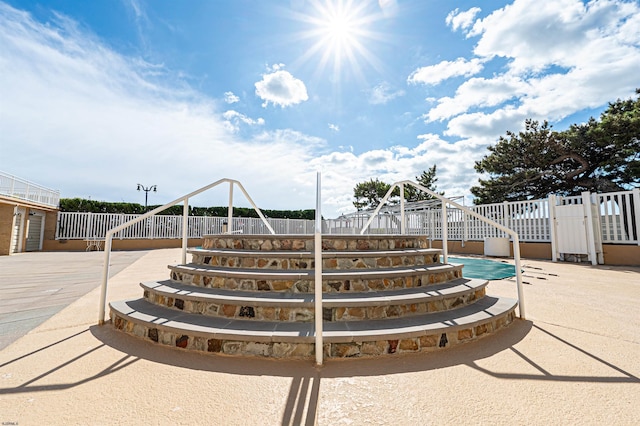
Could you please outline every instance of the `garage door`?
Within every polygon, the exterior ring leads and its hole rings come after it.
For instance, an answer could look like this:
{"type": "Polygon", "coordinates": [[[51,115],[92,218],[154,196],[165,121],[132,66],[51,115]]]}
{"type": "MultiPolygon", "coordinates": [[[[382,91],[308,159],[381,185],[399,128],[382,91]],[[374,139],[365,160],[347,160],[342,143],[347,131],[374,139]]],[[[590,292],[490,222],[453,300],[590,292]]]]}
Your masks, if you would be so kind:
{"type": "Polygon", "coordinates": [[[26,251],[37,251],[41,249],[42,224],[43,220],[43,216],[39,215],[29,215],[28,232],[26,244],[26,251]]]}

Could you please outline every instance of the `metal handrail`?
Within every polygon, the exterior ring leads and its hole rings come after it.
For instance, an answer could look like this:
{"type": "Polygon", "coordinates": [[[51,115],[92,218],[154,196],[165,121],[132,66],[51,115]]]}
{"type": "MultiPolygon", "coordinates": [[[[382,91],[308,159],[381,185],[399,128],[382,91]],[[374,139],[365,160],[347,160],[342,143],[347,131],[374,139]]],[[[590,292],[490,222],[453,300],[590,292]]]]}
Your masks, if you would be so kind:
{"type": "Polygon", "coordinates": [[[360,235],[364,233],[380,210],[387,201],[396,187],[400,189],[401,234],[405,235],[404,189],[404,185],[410,185],[438,199],[442,202],[442,233],[443,259],[444,263],[448,263],[448,242],[446,205],[449,204],[484,222],[489,224],[497,228],[511,236],[513,240],[513,248],[515,264],[518,299],[519,315],[520,319],[525,319],[525,313],[521,264],[519,241],[518,233],[461,205],[414,182],[407,180],[393,183],[390,188],[361,230],[360,235]]]}
{"type": "Polygon", "coordinates": [[[145,214],[126,222],[107,231],[105,238],[105,260],[101,284],[100,305],[98,323],[101,325],[105,323],[106,303],[106,297],[109,274],[110,258],[113,236],[118,232],[134,224],[142,221],[166,209],[183,202],[182,247],[182,253],[181,260],[183,264],[186,263],[186,254],[188,238],[188,200],[192,197],[228,181],[229,185],[229,207],[228,211],[229,225],[228,233],[233,232],[232,227],[232,219],[233,185],[236,184],[241,189],[245,196],[271,233],[275,233],[260,210],[253,201],[247,192],[239,181],[227,178],[223,178],[211,184],[201,188],[164,205],[152,210],[145,214]]]}

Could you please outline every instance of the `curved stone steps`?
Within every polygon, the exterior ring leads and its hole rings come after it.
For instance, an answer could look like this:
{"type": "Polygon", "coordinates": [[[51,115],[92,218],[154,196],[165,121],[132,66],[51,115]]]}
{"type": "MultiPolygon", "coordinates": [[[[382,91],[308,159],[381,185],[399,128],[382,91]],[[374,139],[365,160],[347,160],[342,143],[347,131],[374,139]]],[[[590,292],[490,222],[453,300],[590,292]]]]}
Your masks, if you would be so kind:
{"type": "MultiPolygon", "coordinates": [[[[116,329],[169,346],[214,353],[256,355],[275,357],[297,357],[306,358],[313,355],[314,323],[267,321],[253,321],[215,317],[186,313],[152,304],[143,299],[111,302],[111,318],[116,329]]],[[[508,325],[513,319],[517,302],[513,299],[485,297],[472,304],[455,310],[380,320],[323,322],[324,351],[329,357],[346,357],[389,354],[399,352],[414,352],[438,349],[473,340],[508,325]]]]}
{"type": "MultiPolygon", "coordinates": [[[[315,266],[315,259],[313,251],[273,251],[222,249],[197,249],[187,250],[192,256],[192,263],[217,267],[250,268],[265,270],[281,269],[290,270],[313,270],[315,266]]],[[[395,266],[419,266],[439,263],[440,257],[438,249],[397,249],[399,250],[341,251],[323,251],[323,269],[371,269],[395,266]]]]}
{"type": "MultiPolygon", "coordinates": [[[[202,249],[227,249],[268,251],[279,250],[295,252],[296,251],[312,251],[314,246],[314,236],[310,234],[275,235],[261,234],[213,234],[203,236],[202,249]]],[[[427,248],[429,244],[427,236],[408,235],[371,234],[367,235],[322,235],[322,251],[346,250],[351,251],[386,250],[393,250],[411,248],[427,248]]]]}
{"type": "MultiPolygon", "coordinates": [[[[259,250],[249,250],[222,248],[218,249],[190,248],[186,251],[190,254],[205,255],[203,256],[214,255],[236,256],[243,257],[253,257],[261,255],[268,255],[274,257],[299,258],[314,258],[314,252],[310,250],[296,251],[291,251],[273,250],[269,251],[259,250]]],[[[388,250],[380,250],[360,251],[352,250],[348,251],[344,250],[324,250],[322,253],[323,257],[368,257],[387,256],[400,254],[409,255],[418,255],[441,254],[442,249],[420,248],[404,248],[406,249],[388,250]]]]}
{"type": "MultiPolygon", "coordinates": [[[[298,272],[295,270],[264,270],[249,268],[234,268],[204,265],[189,263],[187,264],[168,265],[169,270],[192,274],[196,274],[206,276],[217,276],[235,278],[289,279],[313,279],[315,270],[298,272]]],[[[356,279],[391,278],[433,273],[438,273],[451,270],[461,270],[464,264],[443,264],[439,263],[434,265],[414,266],[410,267],[406,266],[394,268],[379,268],[375,270],[362,269],[344,270],[322,270],[323,279],[356,279]]]]}
{"type": "MultiPolygon", "coordinates": [[[[257,292],[209,288],[199,288],[170,280],[141,283],[144,293],[144,298],[155,304],[188,312],[208,315],[261,320],[302,321],[313,321],[314,293],[287,293],[257,292]]],[[[396,290],[360,293],[328,293],[323,296],[323,318],[327,321],[337,321],[379,319],[459,308],[484,297],[487,280],[461,278],[444,284],[396,290]]]]}
{"type": "MultiPolygon", "coordinates": [[[[314,294],[315,276],[314,235],[238,235],[205,236],[202,248],[188,250],[194,261],[185,265],[169,265],[171,280],[142,283],[144,294],[142,299],[111,303],[111,318],[116,329],[168,346],[227,355],[252,355],[280,358],[312,358],[315,351],[314,322],[315,317],[314,294]]],[[[440,264],[440,250],[426,248],[430,245],[426,236],[369,235],[329,235],[322,238],[323,254],[322,273],[324,345],[322,349],[325,357],[353,357],[436,350],[476,339],[504,327],[514,320],[515,300],[486,297],[487,281],[462,278],[462,264],[440,264]]]]}
{"type": "MultiPolygon", "coordinates": [[[[265,270],[249,268],[230,268],[189,263],[178,265],[167,265],[171,272],[171,279],[189,285],[259,291],[280,291],[313,292],[314,271],[288,270],[265,270]]],[[[376,291],[397,288],[418,287],[441,283],[462,277],[462,265],[439,264],[418,266],[406,266],[391,268],[336,270],[323,270],[323,291],[327,292],[342,291],[376,291]]]]}

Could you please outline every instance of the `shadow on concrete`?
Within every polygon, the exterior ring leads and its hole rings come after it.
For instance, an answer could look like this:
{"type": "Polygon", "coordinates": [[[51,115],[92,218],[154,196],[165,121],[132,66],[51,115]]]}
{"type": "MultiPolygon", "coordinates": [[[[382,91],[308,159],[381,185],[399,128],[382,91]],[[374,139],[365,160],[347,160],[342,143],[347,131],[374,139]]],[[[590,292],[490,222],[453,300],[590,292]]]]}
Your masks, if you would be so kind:
{"type": "MultiPolygon", "coordinates": [[[[36,385],[35,383],[54,373],[72,365],[76,362],[86,357],[90,356],[95,352],[105,347],[105,344],[100,344],[40,374],[15,387],[7,388],[0,388],[0,395],[7,394],[12,394],[63,390],[75,387],[92,381],[108,375],[131,365],[140,360],[129,355],[124,356],[95,374],[78,381],[65,383],[41,385],[36,385]]],[[[74,334],[42,348],[1,364],[0,367],[4,367],[17,361],[25,359],[35,354],[52,349],[56,345],[69,341],[79,336],[89,330],[87,330],[74,334]]]]}
{"type": "Polygon", "coordinates": [[[281,360],[252,357],[237,357],[186,351],[179,349],[175,349],[131,336],[116,330],[111,325],[90,327],[91,333],[104,344],[129,355],[154,362],[196,370],[209,371],[240,375],[258,376],[263,375],[289,377],[302,379],[365,376],[371,376],[433,370],[461,364],[470,364],[474,361],[488,357],[512,347],[526,337],[532,327],[532,322],[516,320],[507,328],[479,340],[436,352],[397,354],[376,358],[330,359],[325,361],[324,365],[317,370],[313,360],[281,360]]]}
{"type": "Polygon", "coordinates": [[[578,376],[556,375],[550,373],[524,354],[512,347],[510,350],[537,370],[541,374],[529,374],[497,373],[479,366],[475,362],[467,363],[468,366],[493,377],[503,379],[532,380],[540,380],[564,382],[618,383],[640,383],[640,378],[581,348],[537,325],[533,325],[533,328],[549,336],[579,353],[586,356],[599,363],[620,374],[611,376],[578,376]]]}
{"type": "Polygon", "coordinates": [[[315,375],[311,376],[298,376],[294,378],[291,384],[290,389],[282,419],[281,425],[313,425],[317,424],[317,420],[320,384],[321,379],[319,371],[316,371],[315,375]]]}
{"type": "Polygon", "coordinates": [[[79,332],[78,332],[56,342],[50,344],[21,356],[13,359],[9,361],[4,362],[0,364],[0,368],[4,367],[18,361],[38,353],[74,338],[81,335],[85,333],[90,330],[84,330],[79,332]]]}
{"type": "Polygon", "coordinates": [[[80,339],[88,330],[100,343],[80,354],[30,378],[20,385],[9,388],[0,388],[0,395],[61,390],[72,388],[101,378],[128,367],[141,360],[195,370],[250,376],[292,377],[292,380],[281,424],[314,424],[318,411],[320,383],[322,378],[362,377],[428,371],[460,365],[464,365],[496,378],[508,380],[540,380],[564,382],[625,383],[640,383],[640,379],[632,374],[529,321],[516,320],[507,328],[477,341],[436,352],[392,355],[379,358],[360,359],[326,360],[324,366],[316,367],[313,360],[276,360],[264,358],[234,357],[192,352],[160,346],[152,342],[136,338],[118,331],[109,326],[93,326],[35,350],[2,363],[1,368],[19,361],[26,361],[35,354],[55,356],[58,344],[74,345],[74,339],[80,339]],[[600,376],[572,376],[552,374],[524,353],[515,348],[516,344],[525,338],[532,330],[544,334],[573,351],[611,369],[613,374],[600,376]],[[124,354],[97,373],[74,382],[40,385],[35,384],[60,370],[67,368],[106,347],[112,348],[124,354]],[[538,374],[502,373],[492,371],[477,364],[479,360],[490,357],[505,350],[512,352],[537,370],[538,374]]]}
{"type": "MultiPolygon", "coordinates": [[[[189,352],[162,346],[121,333],[108,326],[103,327],[95,326],[91,328],[91,333],[105,344],[133,356],[160,363],[192,369],[242,375],[263,375],[289,377],[294,378],[289,405],[294,408],[296,401],[305,400],[299,395],[312,384],[312,389],[318,384],[321,378],[330,378],[386,375],[435,370],[458,365],[466,365],[489,376],[505,379],[613,383],[639,383],[640,379],[632,374],[529,321],[515,320],[511,326],[487,337],[479,340],[440,351],[414,354],[401,354],[375,358],[327,359],[322,367],[317,368],[312,360],[276,360],[264,358],[235,357],[189,352]],[[577,376],[553,375],[515,347],[522,340],[533,330],[546,334],[561,344],[611,369],[614,374],[605,376],[577,376]],[[541,374],[518,374],[494,372],[478,365],[477,361],[494,355],[505,350],[511,351],[537,370],[541,374]]],[[[291,408],[290,413],[299,413],[299,410],[291,408]]]]}

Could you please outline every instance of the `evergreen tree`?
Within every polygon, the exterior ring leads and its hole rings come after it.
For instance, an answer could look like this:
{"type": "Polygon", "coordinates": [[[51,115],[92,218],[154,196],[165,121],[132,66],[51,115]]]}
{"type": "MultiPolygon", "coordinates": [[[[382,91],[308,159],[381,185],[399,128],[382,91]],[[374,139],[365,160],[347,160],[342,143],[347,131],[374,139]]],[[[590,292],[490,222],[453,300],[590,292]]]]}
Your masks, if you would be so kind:
{"type": "MultiPolygon", "coordinates": [[[[436,171],[437,167],[435,164],[430,168],[422,172],[421,176],[416,176],[416,183],[417,183],[433,192],[437,192],[436,184],[438,180],[436,176],[436,171]]],[[[411,186],[405,186],[404,190],[405,192],[405,199],[410,202],[433,199],[434,197],[429,194],[419,190],[411,186]]],[[[444,192],[440,192],[439,195],[444,195],[444,192]]]]}
{"type": "MultiPolygon", "coordinates": [[[[357,210],[370,209],[376,208],[389,190],[392,185],[381,181],[378,178],[363,182],[357,184],[354,188],[354,196],[355,200],[353,203],[357,210]]],[[[423,171],[421,175],[416,177],[416,183],[421,185],[434,192],[436,191],[436,185],[437,180],[436,173],[436,165],[433,166],[427,170],[423,171]]],[[[405,184],[404,191],[404,196],[405,200],[410,202],[430,199],[434,198],[430,195],[411,186],[405,184]]],[[[400,193],[397,187],[388,200],[390,204],[398,204],[400,193]]],[[[444,195],[444,191],[439,194],[444,195]]]]}
{"type": "Polygon", "coordinates": [[[505,137],[500,137],[497,144],[488,148],[490,153],[475,164],[476,172],[488,174],[488,178],[479,180],[479,186],[471,188],[476,204],[543,198],[550,194],[567,195],[577,195],[583,191],[604,192],[626,190],[640,185],[640,98],[614,101],[602,114],[599,121],[592,118],[585,124],[575,124],[565,131],[555,132],[547,122],[540,123],[530,119],[525,121],[525,130],[518,133],[508,131],[505,137]]]}

